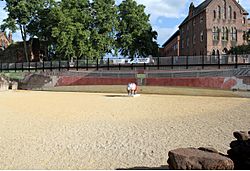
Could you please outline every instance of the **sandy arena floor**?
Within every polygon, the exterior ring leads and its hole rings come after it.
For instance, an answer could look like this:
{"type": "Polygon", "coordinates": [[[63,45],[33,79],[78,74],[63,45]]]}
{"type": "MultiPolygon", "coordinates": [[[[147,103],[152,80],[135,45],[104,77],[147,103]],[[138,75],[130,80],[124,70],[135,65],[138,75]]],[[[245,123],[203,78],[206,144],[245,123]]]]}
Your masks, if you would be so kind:
{"type": "Polygon", "coordinates": [[[229,147],[229,143],[233,140],[232,132],[238,130],[249,130],[250,126],[250,99],[238,98],[226,98],[179,96],[155,95],[145,95],[135,98],[127,97],[117,94],[60,93],[56,92],[36,92],[22,91],[12,92],[0,92],[0,169],[112,169],[142,167],[159,168],[163,165],[167,165],[167,155],[169,150],[182,147],[198,147],[203,146],[216,148],[221,152],[225,153],[229,147]]]}

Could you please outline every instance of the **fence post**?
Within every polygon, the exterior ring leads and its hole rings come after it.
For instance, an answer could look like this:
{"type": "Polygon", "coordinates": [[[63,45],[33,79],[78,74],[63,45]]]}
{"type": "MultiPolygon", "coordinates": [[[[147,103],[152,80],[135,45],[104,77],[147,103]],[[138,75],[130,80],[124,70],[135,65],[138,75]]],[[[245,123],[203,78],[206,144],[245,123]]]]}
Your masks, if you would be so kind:
{"type": "Polygon", "coordinates": [[[28,70],[30,73],[30,61],[28,61],[28,70]]]}
{"type": "Polygon", "coordinates": [[[67,69],[69,72],[70,68],[70,62],[68,58],[67,63],[67,69]]]}
{"type": "Polygon", "coordinates": [[[1,67],[0,65],[1,69],[0,67],[0,72],[4,71],[2,69],[2,60],[0,63],[1,67]]]}
{"type": "Polygon", "coordinates": [[[146,63],[144,61],[144,70],[146,70],[146,63]]]}
{"type": "Polygon", "coordinates": [[[78,58],[77,56],[76,63],[76,69],[78,72],[78,58]]]}
{"type": "Polygon", "coordinates": [[[9,72],[9,63],[7,63],[7,72],[9,72]]]}
{"type": "Polygon", "coordinates": [[[43,71],[44,73],[44,66],[45,68],[44,59],[43,62],[43,69],[42,67],[43,71]]]}
{"type": "Polygon", "coordinates": [[[186,56],[186,69],[190,68],[187,66],[189,65],[188,60],[188,56],[186,56]]]}
{"type": "Polygon", "coordinates": [[[96,58],[96,70],[99,70],[98,58],[96,58]]]}
{"type": "Polygon", "coordinates": [[[22,72],[24,72],[23,61],[22,63],[22,72]]]}
{"type": "Polygon", "coordinates": [[[52,72],[52,66],[53,68],[52,64],[53,66],[52,61],[51,59],[50,64],[50,69],[52,72]]]}
{"type": "Polygon", "coordinates": [[[61,57],[59,60],[59,72],[61,69],[61,57]]]}
{"type": "Polygon", "coordinates": [[[238,56],[236,52],[235,59],[236,57],[235,62],[235,68],[238,68],[238,56]]]}
{"type": "Polygon", "coordinates": [[[131,70],[135,69],[134,68],[134,63],[132,63],[131,66],[131,70]]]}
{"type": "Polygon", "coordinates": [[[35,63],[35,70],[37,73],[37,60],[35,63]]]}
{"type": "Polygon", "coordinates": [[[218,69],[220,69],[220,54],[218,54],[218,69]]]}
{"type": "Polygon", "coordinates": [[[158,55],[157,62],[157,68],[159,71],[160,67],[160,59],[158,55]]]}
{"type": "Polygon", "coordinates": [[[110,65],[110,61],[108,57],[108,70],[110,70],[109,65],[110,65]]]}
{"type": "Polygon", "coordinates": [[[86,62],[87,66],[86,69],[88,72],[88,66],[89,68],[88,63],[88,58],[85,60],[87,60],[86,62]]]}
{"type": "Polygon", "coordinates": [[[171,60],[171,68],[173,71],[174,67],[174,57],[172,55],[171,60]]]}
{"type": "Polygon", "coordinates": [[[119,71],[121,68],[121,64],[119,62],[119,71]]]}
{"type": "Polygon", "coordinates": [[[203,53],[202,55],[202,69],[204,69],[205,61],[205,57],[203,53]]]}
{"type": "Polygon", "coordinates": [[[15,73],[17,71],[16,68],[16,61],[14,66],[15,68],[15,73]]]}

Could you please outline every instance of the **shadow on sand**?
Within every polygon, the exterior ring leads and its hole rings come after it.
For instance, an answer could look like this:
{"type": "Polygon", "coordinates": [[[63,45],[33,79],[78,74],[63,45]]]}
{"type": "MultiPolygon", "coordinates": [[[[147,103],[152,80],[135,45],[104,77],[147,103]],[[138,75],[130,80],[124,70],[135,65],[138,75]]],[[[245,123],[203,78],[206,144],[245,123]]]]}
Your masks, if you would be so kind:
{"type": "Polygon", "coordinates": [[[163,165],[159,167],[145,167],[143,166],[139,167],[125,168],[119,168],[115,170],[169,170],[169,166],[167,165],[163,165]]]}
{"type": "Polygon", "coordinates": [[[105,97],[111,98],[115,98],[126,97],[130,97],[127,95],[105,95],[105,97]]]}

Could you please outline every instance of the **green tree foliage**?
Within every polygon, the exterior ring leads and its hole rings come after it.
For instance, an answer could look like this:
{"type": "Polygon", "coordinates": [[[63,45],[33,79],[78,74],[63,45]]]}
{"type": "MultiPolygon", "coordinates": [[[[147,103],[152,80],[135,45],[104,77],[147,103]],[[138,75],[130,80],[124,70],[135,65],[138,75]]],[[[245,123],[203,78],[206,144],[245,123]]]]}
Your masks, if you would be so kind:
{"type": "Polygon", "coordinates": [[[90,4],[88,0],[62,0],[60,4],[56,9],[59,21],[56,26],[52,28],[52,35],[56,40],[56,48],[57,52],[63,55],[62,58],[67,58],[69,59],[73,57],[91,57],[95,56],[95,51],[91,44],[91,33],[90,26],[92,22],[91,11],[90,4]]]}
{"type": "Polygon", "coordinates": [[[145,10],[145,6],[141,5],[137,5],[136,1],[132,0],[124,0],[119,6],[119,14],[118,19],[119,23],[119,27],[117,35],[117,45],[121,54],[124,56],[133,57],[152,55],[157,52],[158,46],[156,42],[157,34],[155,31],[152,31],[152,28],[149,22],[149,15],[146,15],[144,11],[145,10]]]}
{"type": "Polygon", "coordinates": [[[93,0],[92,7],[92,15],[93,21],[91,27],[91,39],[93,44],[92,44],[94,48],[97,52],[96,57],[100,58],[104,56],[108,53],[112,53],[112,50],[115,50],[116,46],[115,45],[115,37],[118,26],[117,14],[118,10],[117,6],[115,4],[115,0],[93,0]]]}
{"type": "Polygon", "coordinates": [[[85,0],[18,0],[6,0],[6,6],[5,8],[8,13],[8,17],[3,24],[3,28],[9,28],[13,31],[17,31],[18,27],[21,31],[25,46],[25,51],[27,56],[26,40],[28,35],[36,36],[41,40],[47,41],[49,47],[55,52],[57,57],[68,59],[73,57],[84,58],[102,58],[108,53],[118,53],[118,50],[123,56],[134,57],[143,57],[151,54],[153,55],[157,54],[158,46],[156,42],[157,32],[153,31],[151,26],[149,23],[149,15],[146,15],[144,11],[145,7],[142,5],[137,5],[136,0],[124,0],[118,7],[115,3],[115,0],[85,0]]]}
{"type": "Polygon", "coordinates": [[[28,35],[27,28],[33,17],[37,15],[37,12],[38,10],[41,6],[42,1],[40,0],[5,0],[6,4],[5,8],[4,8],[8,13],[8,17],[4,20],[2,26],[1,24],[1,29],[4,30],[8,28],[14,32],[16,32],[18,28],[19,30],[20,28],[22,39],[23,39],[25,56],[27,61],[29,61],[27,50],[26,40],[28,35]]]}
{"type": "Polygon", "coordinates": [[[250,54],[250,43],[249,45],[245,45],[237,46],[233,48],[230,49],[229,53],[234,54],[250,54]]]}

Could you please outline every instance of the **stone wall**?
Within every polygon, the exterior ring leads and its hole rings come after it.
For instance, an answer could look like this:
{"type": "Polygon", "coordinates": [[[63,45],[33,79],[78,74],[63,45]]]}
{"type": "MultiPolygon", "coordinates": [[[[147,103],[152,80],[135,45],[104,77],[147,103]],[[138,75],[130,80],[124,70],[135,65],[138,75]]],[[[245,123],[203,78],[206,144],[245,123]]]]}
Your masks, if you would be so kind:
{"type": "Polygon", "coordinates": [[[130,82],[136,82],[140,85],[145,86],[182,86],[186,87],[209,88],[215,89],[234,90],[250,90],[250,69],[243,71],[239,70],[234,70],[200,71],[173,71],[169,72],[163,71],[131,71],[127,72],[121,71],[113,72],[115,71],[81,71],[77,72],[73,71],[58,72],[52,72],[28,73],[25,77],[20,83],[20,89],[37,89],[48,88],[58,86],[69,86],[92,85],[125,85],[130,82]]]}
{"type": "Polygon", "coordinates": [[[8,80],[1,76],[0,77],[0,91],[5,91],[9,90],[9,84],[8,80]]]}

